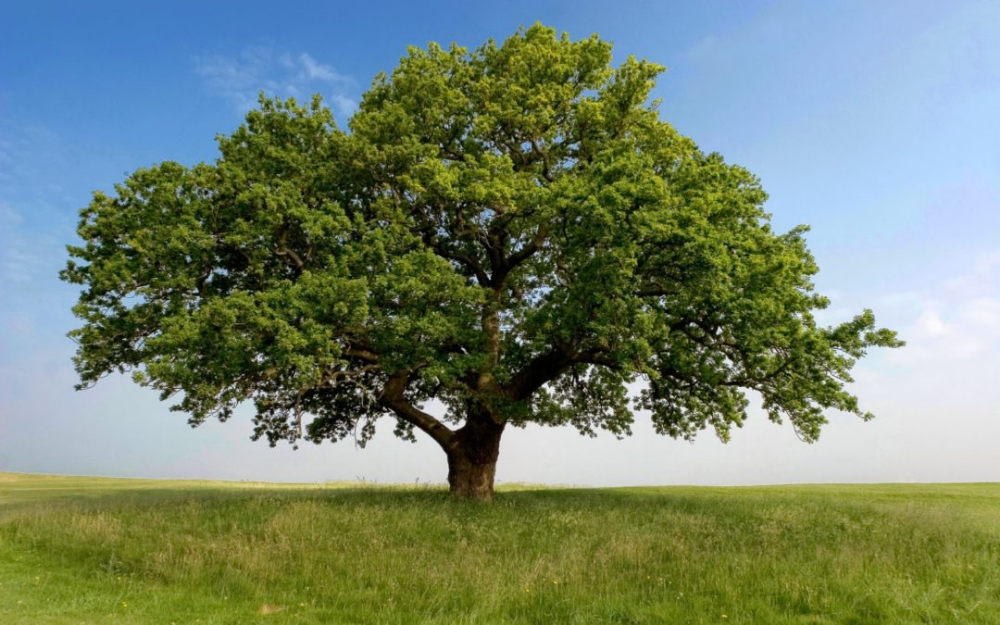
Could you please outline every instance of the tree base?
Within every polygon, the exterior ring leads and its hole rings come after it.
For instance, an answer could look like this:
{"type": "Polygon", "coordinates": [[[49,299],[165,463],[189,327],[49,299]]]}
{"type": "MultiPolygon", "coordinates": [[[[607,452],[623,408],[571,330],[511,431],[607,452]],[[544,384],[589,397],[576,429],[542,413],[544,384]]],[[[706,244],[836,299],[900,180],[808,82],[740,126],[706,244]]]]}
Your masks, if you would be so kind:
{"type": "Polygon", "coordinates": [[[494,499],[494,481],[501,437],[504,427],[503,423],[498,423],[485,411],[470,411],[469,417],[465,426],[456,431],[450,445],[445,448],[449,465],[448,480],[452,496],[458,499],[489,501],[494,499]]]}
{"type": "Polygon", "coordinates": [[[474,463],[462,458],[450,458],[448,480],[451,494],[455,499],[490,501],[494,500],[494,485],[496,462],[486,463],[474,463]]]}

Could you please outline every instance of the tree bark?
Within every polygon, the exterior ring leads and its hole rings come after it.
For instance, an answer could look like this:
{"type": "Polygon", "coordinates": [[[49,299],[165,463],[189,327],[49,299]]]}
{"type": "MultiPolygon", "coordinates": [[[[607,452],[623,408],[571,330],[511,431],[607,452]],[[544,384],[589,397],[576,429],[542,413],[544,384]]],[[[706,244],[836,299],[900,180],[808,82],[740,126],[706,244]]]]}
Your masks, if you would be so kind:
{"type": "MultiPolygon", "coordinates": [[[[434,439],[446,453],[449,468],[448,479],[451,494],[456,498],[489,501],[494,497],[495,471],[504,424],[488,405],[475,400],[468,403],[466,424],[454,432],[432,416],[410,404],[402,394],[410,378],[408,372],[400,371],[390,377],[379,398],[380,404],[393,411],[398,417],[422,430],[434,439]]],[[[479,386],[495,386],[487,376],[475,382],[479,386]]]]}
{"type": "Polygon", "coordinates": [[[496,464],[499,454],[499,447],[504,425],[496,422],[488,415],[471,413],[466,424],[455,432],[455,438],[446,450],[449,468],[448,479],[451,494],[456,498],[490,501],[494,498],[494,484],[496,464]]]}

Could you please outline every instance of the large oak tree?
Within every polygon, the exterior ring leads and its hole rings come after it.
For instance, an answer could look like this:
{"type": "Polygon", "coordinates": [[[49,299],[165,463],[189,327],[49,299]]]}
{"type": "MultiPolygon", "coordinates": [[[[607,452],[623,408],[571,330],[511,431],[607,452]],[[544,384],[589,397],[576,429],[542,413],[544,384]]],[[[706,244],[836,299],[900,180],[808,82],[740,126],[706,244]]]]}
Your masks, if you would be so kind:
{"type": "Polygon", "coordinates": [[[412,48],[391,75],[378,76],[344,131],[317,98],[309,106],[264,97],[239,130],[219,138],[220,158],[191,168],[170,162],[135,171],[109,195],[98,193],[81,215],[80,238],[62,278],[83,287],[75,312],[85,323],[71,334],[80,342],[76,363],[84,387],[113,371],[132,371],[135,381],[158,390],[195,424],[213,416],[226,420],[239,403],[253,402],[257,436],[276,441],[369,439],[380,417],[394,417],[397,435],[413,439],[416,429],[433,439],[447,454],[451,491],[461,497],[490,499],[503,429],[530,423],[628,434],[634,410],[648,410],[658,432],[685,439],[710,426],[723,439],[746,419],[747,390],[758,393],[771,420],[787,419],[808,442],[817,438],[828,407],[868,417],[845,387],[853,364],[872,346],[898,346],[894,332],[876,328],[870,310],[836,327],[820,327],[812,314],[829,303],[812,289],[816,266],[803,238],[804,226],[776,234],[763,208],[766,196],[755,175],[703,151],[661,119],[649,95],[661,66],[632,58],[613,67],[610,44],[594,36],[578,42],[536,25],[472,51],[457,46],[412,48]],[[435,398],[448,409],[438,418],[424,408],[435,398]]]}

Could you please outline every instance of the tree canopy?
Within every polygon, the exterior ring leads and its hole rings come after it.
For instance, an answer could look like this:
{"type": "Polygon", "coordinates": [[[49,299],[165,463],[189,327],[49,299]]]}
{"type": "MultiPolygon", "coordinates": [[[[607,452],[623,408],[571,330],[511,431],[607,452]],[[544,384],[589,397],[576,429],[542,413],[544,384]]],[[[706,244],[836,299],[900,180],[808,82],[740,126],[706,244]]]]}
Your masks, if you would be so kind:
{"type": "Polygon", "coordinates": [[[76,363],[84,387],[113,371],[131,371],[136,382],[156,389],[195,424],[213,416],[225,420],[245,401],[255,405],[256,436],[271,441],[370,439],[380,417],[394,418],[396,434],[412,439],[417,429],[438,442],[448,455],[451,488],[458,495],[489,498],[502,430],[509,424],[570,425],[589,435],[600,429],[628,435],[635,410],[648,411],[658,432],[687,439],[710,427],[723,439],[747,417],[747,390],[758,393],[771,420],[787,419],[805,441],[815,440],[830,408],[869,417],[846,387],[853,365],[871,346],[900,346],[893,332],[877,328],[870,310],[832,328],[818,325],[813,313],[829,304],[812,286],[817,267],[805,244],[805,226],[781,234],[771,229],[760,181],[746,169],[704,152],[660,118],[650,94],[663,67],[631,57],[614,67],[610,44],[596,36],[577,41],[539,24],[473,50],[457,46],[410,48],[393,73],[379,75],[344,129],[316,96],[309,105],[263,97],[236,132],[218,139],[220,155],[214,163],[187,167],[169,161],[134,172],[109,195],[99,192],[81,213],[79,236],[62,278],[83,287],[75,312],[85,323],[71,334],[80,343],[76,363]],[[424,409],[428,400],[441,400],[448,412],[435,417],[424,409]]]}

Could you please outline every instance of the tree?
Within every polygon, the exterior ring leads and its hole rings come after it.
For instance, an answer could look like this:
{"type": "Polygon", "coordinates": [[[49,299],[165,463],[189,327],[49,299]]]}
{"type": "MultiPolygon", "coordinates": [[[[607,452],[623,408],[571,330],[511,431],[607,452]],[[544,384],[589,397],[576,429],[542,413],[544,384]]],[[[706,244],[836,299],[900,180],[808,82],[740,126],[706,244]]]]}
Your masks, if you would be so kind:
{"type": "Polygon", "coordinates": [[[599,429],[629,435],[633,409],[649,410],[658,433],[689,439],[710,425],[723,440],[746,418],[746,391],[757,392],[771,421],[787,418],[805,441],[816,440],[829,407],[871,418],[845,388],[852,367],[870,346],[901,346],[892,331],[876,328],[870,310],[836,327],[819,327],[812,313],[829,302],[814,292],[811,277],[818,271],[799,227],[781,235],[770,229],[760,182],[748,171],[702,151],[660,118],[649,94],[662,67],[636,58],[611,66],[611,45],[595,36],[577,42],[538,25],[472,51],[456,46],[411,48],[391,75],[378,75],[345,132],[317,97],[308,106],[266,97],[233,135],[220,137],[218,161],[189,168],[170,162],[135,171],[109,195],[98,193],[81,213],[80,238],[62,278],[84,287],[74,310],[85,324],[70,334],[80,343],[75,362],[84,388],[117,369],[175,402],[195,426],[213,415],[225,421],[237,405],[251,400],[256,408],[255,437],[277,441],[369,440],[379,417],[394,417],[396,435],[412,440],[419,429],[447,453],[450,490],[458,497],[491,499],[501,436],[506,426],[571,425],[587,435],[599,429]],[[423,409],[434,398],[448,408],[441,419],[423,409]],[[637,396],[628,393],[633,382],[645,382],[637,396]]]}

